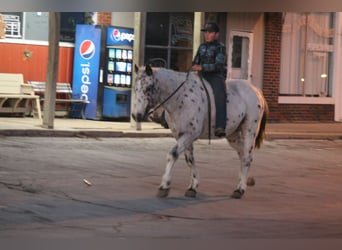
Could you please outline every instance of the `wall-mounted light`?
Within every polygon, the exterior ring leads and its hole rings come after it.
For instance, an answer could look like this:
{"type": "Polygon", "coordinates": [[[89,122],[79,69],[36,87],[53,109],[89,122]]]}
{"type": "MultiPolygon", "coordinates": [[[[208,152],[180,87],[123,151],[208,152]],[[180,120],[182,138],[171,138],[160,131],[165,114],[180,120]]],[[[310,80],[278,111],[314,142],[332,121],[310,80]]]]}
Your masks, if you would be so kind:
{"type": "Polygon", "coordinates": [[[26,51],[25,49],[23,53],[24,55],[24,60],[26,60],[32,58],[32,52],[26,49],[26,51]]]}
{"type": "Polygon", "coordinates": [[[327,79],[327,74],[323,73],[319,76],[322,78],[323,82],[322,85],[323,83],[323,89],[325,90],[320,91],[320,96],[322,97],[326,97],[327,95],[327,84],[326,79],[327,81],[326,77],[327,79]]]}

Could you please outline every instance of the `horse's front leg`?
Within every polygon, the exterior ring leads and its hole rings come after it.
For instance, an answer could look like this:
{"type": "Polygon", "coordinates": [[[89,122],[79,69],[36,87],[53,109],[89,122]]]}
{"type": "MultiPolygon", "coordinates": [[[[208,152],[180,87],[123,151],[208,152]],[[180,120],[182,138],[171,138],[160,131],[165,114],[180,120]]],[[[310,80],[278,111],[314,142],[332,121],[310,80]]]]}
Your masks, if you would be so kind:
{"type": "Polygon", "coordinates": [[[161,198],[164,198],[168,196],[170,190],[172,175],[172,169],[180,154],[187,148],[192,144],[193,140],[190,136],[185,135],[187,134],[183,134],[179,139],[178,137],[177,143],[171,150],[167,155],[167,161],[165,171],[162,177],[161,183],[158,192],[157,196],[161,198]]]}
{"type": "Polygon", "coordinates": [[[164,198],[168,196],[171,184],[172,174],[172,169],[175,163],[179,156],[179,152],[178,145],[177,143],[167,155],[167,162],[164,174],[163,174],[160,186],[158,192],[157,196],[160,198],[164,198]]]}

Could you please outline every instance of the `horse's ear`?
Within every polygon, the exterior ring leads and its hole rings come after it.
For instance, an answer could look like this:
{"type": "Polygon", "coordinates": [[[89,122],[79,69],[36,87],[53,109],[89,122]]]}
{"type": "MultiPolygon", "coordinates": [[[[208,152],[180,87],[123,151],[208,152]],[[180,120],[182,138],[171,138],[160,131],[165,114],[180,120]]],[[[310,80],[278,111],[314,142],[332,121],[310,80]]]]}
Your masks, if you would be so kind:
{"type": "Polygon", "coordinates": [[[150,64],[147,64],[145,68],[146,73],[149,77],[150,76],[153,74],[152,69],[150,64]]]}
{"type": "Polygon", "coordinates": [[[139,70],[139,68],[136,64],[134,65],[135,71],[137,74],[139,70]]]}

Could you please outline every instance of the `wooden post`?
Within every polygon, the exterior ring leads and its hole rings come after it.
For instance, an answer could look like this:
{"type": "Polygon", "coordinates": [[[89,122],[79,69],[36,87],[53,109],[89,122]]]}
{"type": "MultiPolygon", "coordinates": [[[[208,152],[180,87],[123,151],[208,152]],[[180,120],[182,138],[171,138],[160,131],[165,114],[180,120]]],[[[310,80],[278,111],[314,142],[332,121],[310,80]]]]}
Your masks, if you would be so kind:
{"type": "Polygon", "coordinates": [[[3,17],[0,13],[0,39],[4,39],[5,37],[5,30],[6,24],[3,20],[3,17]]]}
{"type": "MultiPolygon", "coordinates": [[[[133,64],[132,68],[134,69],[134,65],[142,66],[144,61],[144,54],[145,40],[146,18],[146,13],[140,12],[135,12],[134,29],[134,45],[133,64]]],[[[132,110],[135,104],[135,92],[134,87],[136,76],[136,74],[134,70],[132,70],[133,77],[132,81],[131,98],[131,110],[132,110]]],[[[130,119],[131,128],[135,128],[137,130],[141,130],[141,124],[142,123],[134,121],[131,116],[130,119]]]]}
{"type": "Polygon", "coordinates": [[[194,15],[194,25],[193,44],[193,57],[194,57],[198,49],[198,48],[203,40],[203,33],[200,31],[204,24],[204,12],[195,12],[194,15]]]}
{"type": "Polygon", "coordinates": [[[52,129],[54,128],[55,105],[56,101],[56,84],[58,72],[59,52],[60,23],[60,12],[49,12],[49,37],[48,58],[48,62],[46,78],[46,87],[44,101],[43,119],[43,123],[42,127],[52,129]]]}

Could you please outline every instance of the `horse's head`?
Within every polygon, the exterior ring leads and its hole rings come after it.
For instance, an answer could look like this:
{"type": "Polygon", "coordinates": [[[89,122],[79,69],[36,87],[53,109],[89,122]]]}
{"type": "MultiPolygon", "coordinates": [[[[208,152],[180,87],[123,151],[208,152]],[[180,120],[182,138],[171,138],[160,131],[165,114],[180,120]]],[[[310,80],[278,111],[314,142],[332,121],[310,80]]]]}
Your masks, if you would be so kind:
{"type": "Polygon", "coordinates": [[[151,66],[148,65],[144,67],[139,68],[135,64],[135,71],[137,75],[135,83],[135,104],[133,108],[132,115],[133,119],[137,121],[137,122],[141,122],[147,114],[147,112],[154,104],[153,95],[155,91],[154,90],[153,72],[151,66]]]}

